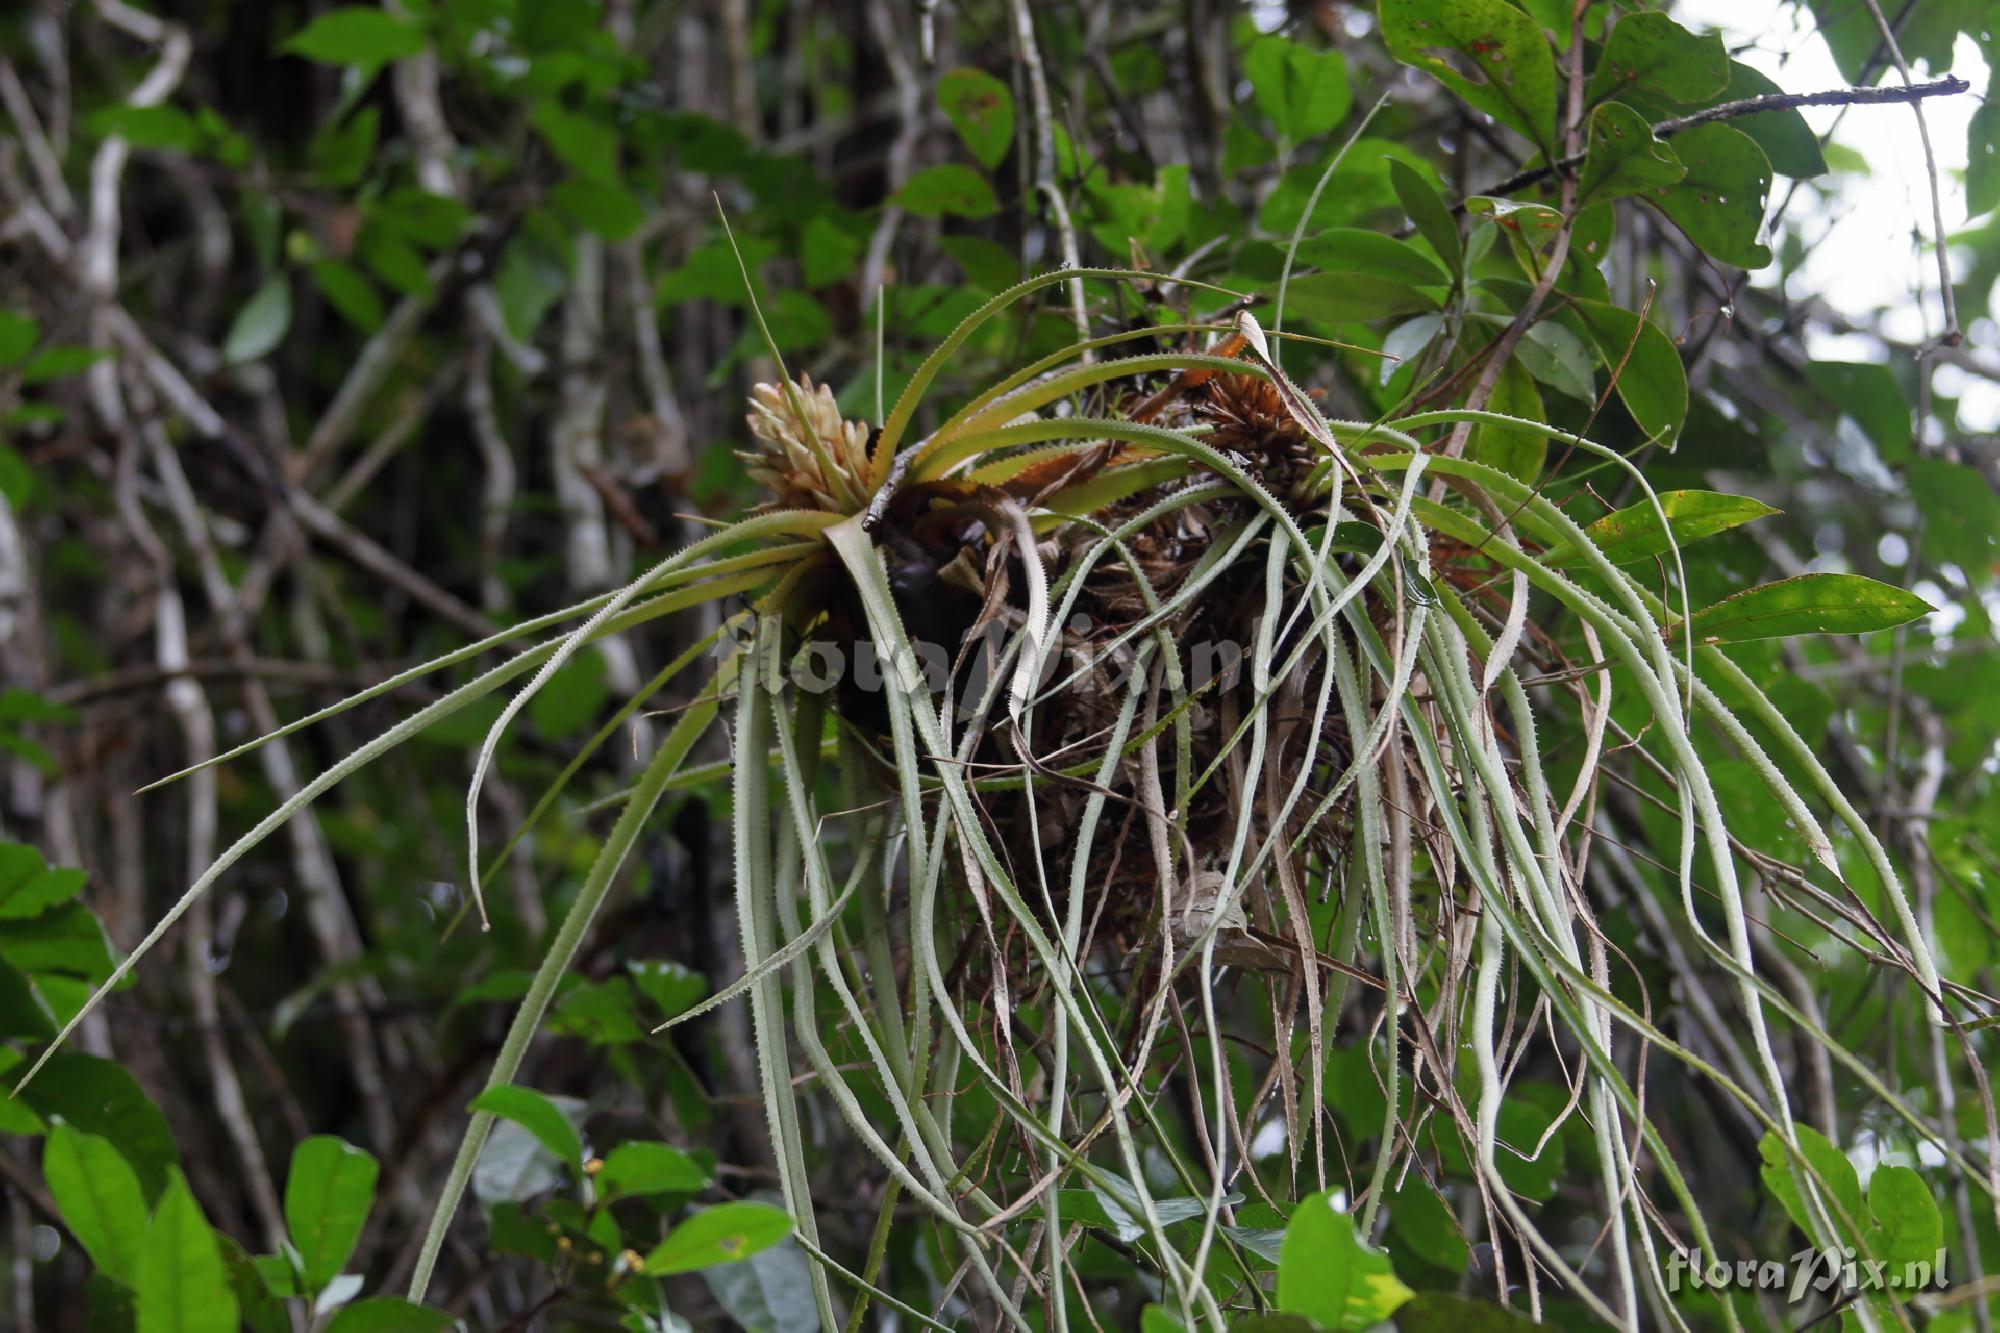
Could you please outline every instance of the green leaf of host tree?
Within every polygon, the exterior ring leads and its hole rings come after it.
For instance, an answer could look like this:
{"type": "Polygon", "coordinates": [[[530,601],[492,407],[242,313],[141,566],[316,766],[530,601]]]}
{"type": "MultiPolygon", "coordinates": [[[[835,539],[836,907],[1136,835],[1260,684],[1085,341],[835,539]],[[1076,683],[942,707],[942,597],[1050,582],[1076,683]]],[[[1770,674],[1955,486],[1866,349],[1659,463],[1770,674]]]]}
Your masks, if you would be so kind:
{"type": "Polygon", "coordinates": [[[289,279],[284,273],[277,273],[268,278],[235,317],[224,341],[223,358],[228,365],[240,364],[263,357],[279,345],[288,331],[292,310],[289,279]]]}
{"type": "Polygon", "coordinates": [[[1426,70],[1471,105],[1491,114],[1547,151],[1553,149],[1557,101],[1557,81],[1553,51],[1532,18],[1504,0],[1381,0],[1380,16],[1384,37],[1392,55],[1401,62],[1426,70]]]}
{"type": "Polygon", "coordinates": [[[1281,1247],[1276,1305],[1280,1311],[1304,1316],[1326,1330],[1365,1329],[1389,1317],[1414,1294],[1395,1276],[1387,1256],[1360,1241],[1350,1215],[1334,1208],[1331,1192],[1319,1192],[1300,1203],[1288,1224],[1281,1247]]]}
{"type": "Polygon", "coordinates": [[[543,1094],[529,1088],[507,1085],[485,1089],[470,1105],[471,1110],[489,1112],[520,1125],[548,1150],[560,1163],[573,1171],[579,1168],[582,1158],[582,1143],[576,1129],[560,1109],[543,1094]]]}
{"type": "Polygon", "coordinates": [[[355,1302],[342,1308],[325,1328],[324,1333],[440,1333],[455,1322],[449,1313],[431,1307],[413,1304],[400,1298],[376,1297],[355,1302]]]}
{"type": "Polygon", "coordinates": [[[1771,167],[1762,149],[1747,135],[1727,125],[1708,122],[1674,137],[1673,148],[1687,173],[1674,185],[1657,187],[1644,197],[1661,209],[1698,248],[1715,259],[1752,270],[1771,263],[1771,251],[1757,239],[1763,223],[1771,179],[1771,167]]]}
{"type": "Polygon", "coordinates": [[[1688,412],[1688,391],[1685,369],[1675,344],[1657,325],[1622,307],[1597,301],[1576,300],[1571,307],[1595,347],[1603,366],[1617,371],[1616,388],[1620,399],[1637,426],[1662,447],[1673,448],[1688,412]]]}
{"type": "Polygon", "coordinates": [[[0,843],[0,920],[23,919],[38,915],[49,907],[73,898],[83,887],[86,877],[81,869],[51,867],[45,861],[40,851],[26,844],[0,843]]]}
{"type": "Polygon", "coordinates": [[[989,216],[997,210],[998,205],[991,186],[983,176],[966,166],[948,163],[928,168],[915,174],[893,198],[893,202],[910,213],[928,217],[951,215],[972,218],[989,216]]]}
{"type": "Polygon", "coordinates": [[[1861,633],[1896,627],[1933,612],[1936,608],[1911,592],[1859,575],[1814,572],[1762,585],[1728,597],[1693,614],[1692,627],[1696,639],[1704,643],[1733,642],[1816,633],[1861,633]]]}
{"type": "Polygon", "coordinates": [[[792,1219],[783,1210],[749,1200],[722,1204],[702,1210],[678,1226],[647,1256],[642,1270],[649,1275],[672,1275],[741,1261],[781,1241],[792,1230],[792,1219]]]}
{"type": "Polygon", "coordinates": [[[1456,275],[1464,268],[1464,250],[1456,221],[1435,186],[1407,164],[1390,158],[1387,169],[1393,190],[1418,232],[1456,275]]]}
{"type": "Polygon", "coordinates": [[[160,1199],[137,1261],[137,1333],[237,1333],[238,1302],[229,1282],[218,1241],[177,1169],[160,1199]]]}
{"type": "Polygon", "coordinates": [[[283,1204],[291,1242],[299,1253],[303,1280],[309,1292],[317,1292],[341,1272],[357,1243],[374,1197],[379,1166],[371,1155],[332,1136],[315,1136],[304,1141],[292,1154],[283,1204]]]}
{"type": "Polygon", "coordinates": [[[1598,106],[1590,118],[1587,150],[1580,181],[1580,199],[1584,202],[1652,191],[1679,183],[1687,172],[1674,150],[1656,136],[1643,116],[1630,107],[1614,102],[1598,106]]]}
{"type": "Polygon", "coordinates": [[[1730,82],[1730,60],[1719,33],[1711,32],[1697,36],[1661,13],[1642,12],[1622,17],[1613,28],[1589,84],[1586,98],[1593,102],[1631,92],[1648,92],[1687,106],[1720,95],[1730,82]]]}
{"type": "Polygon", "coordinates": [[[129,1286],[135,1282],[139,1254],[146,1240],[148,1225],[146,1204],[136,1173],[109,1141],[58,1122],[51,1131],[43,1155],[43,1175],[64,1222],[101,1273],[129,1286]]]}
{"type": "Polygon", "coordinates": [[[376,66],[416,54],[424,47],[424,36],[415,26],[375,6],[349,6],[325,12],[282,44],[280,50],[322,63],[345,65],[376,66]]]}
{"type": "MultiPolygon", "coordinates": [[[[1473,460],[1496,468],[1530,485],[1540,476],[1549,442],[1542,432],[1481,422],[1474,426],[1467,453],[1473,460]]],[[[1532,421],[1545,421],[1545,411],[1534,381],[1518,357],[1510,359],[1500,373],[1488,406],[1491,411],[1532,421]]]]}
{"type": "Polygon", "coordinates": [[[596,1179],[600,1192],[607,1196],[626,1196],[680,1192],[698,1192],[709,1183],[708,1173],[687,1153],[663,1143],[651,1142],[629,1142],[612,1149],[596,1179]]]}
{"type": "Polygon", "coordinates": [[[1934,1260],[1944,1243],[1942,1218],[1932,1190],[1917,1171],[1900,1165],[1879,1165],[1871,1177],[1867,1191],[1868,1205],[1872,1220],[1867,1233],[1867,1249],[1877,1258],[1891,1265],[1891,1277],[1900,1277],[1903,1266],[1934,1260]]]}
{"type": "Polygon", "coordinates": [[[1256,38],[1244,55],[1244,71],[1250,82],[1258,107],[1281,135],[1294,144],[1327,132],[1339,124],[1351,108],[1352,100],[1345,57],[1336,50],[1316,51],[1300,43],[1278,36],[1256,38]]]}
{"type": "MultiPolygon", "coordinates": [[[[1643,501],[1607,514],[1585,527],[1585,534],[1613,564],[1631,563],[1669,552],[1669,533],[1674,544],[1683,546],[1779,511],[1757,499],[1702,490],[1681,490],[1658,494],[1659,508],[1666,516],[1667,528],[1663,530],[1652,502],[1643,501]]],[[[1545,557],[1552,564],[1575,559],[1574,548],[1565,547],[1545,557]]]]}
{"type": "MultiPolygon", "coordinates": [[[[1287,313],[1334,324],[1367,322],[1392,316],[1434,310],[1441,304],[1436,297],[1394,279],[1370,273],[1350,272],[1316,273],[1293,279],[1286,290],[1287,313]]],[[[1276,292],[1275,284],[1268,290],[1273,297],[1276,292]]]]}
{"type": "Polygon", "coordinates": [[[985,71],[969,67],[960,67],[947,71],[939,80],[937,95],[939,105],[973,156],[989,171],[1000,163],[1014,140],[1015,108],[1011,91],[1005,83],[985,71]]]}

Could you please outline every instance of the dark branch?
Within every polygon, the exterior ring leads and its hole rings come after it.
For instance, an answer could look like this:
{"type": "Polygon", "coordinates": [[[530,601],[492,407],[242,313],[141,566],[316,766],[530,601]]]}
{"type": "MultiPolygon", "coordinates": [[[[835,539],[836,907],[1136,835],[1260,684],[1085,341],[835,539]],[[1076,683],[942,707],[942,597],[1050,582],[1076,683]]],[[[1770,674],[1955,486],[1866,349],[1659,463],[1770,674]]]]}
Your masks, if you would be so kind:
{"type": "MultiPolygon", "coordinates": [[[[1911,103],[1935,96],[1955,95],[1969,90],[1969,83],[1953,75],[1927,83],[1873,88],[1845,88],[1798,94],[1784,93],[1763,95],[1724,103],[1680,117],[1670,118],[1652,125],[1653,133],[1664,140],[1698,125],[1808,106],[1820,106],[1911,103]]],[[[1549,164],[1525,170],[1480,193],[1487,195],[1506,195],[1582,165],[1585,155],[1580,153],[1549,164]]],[[[1453,213],[1463,213],[1464,201],[1453,206],[1453,213]]]]}

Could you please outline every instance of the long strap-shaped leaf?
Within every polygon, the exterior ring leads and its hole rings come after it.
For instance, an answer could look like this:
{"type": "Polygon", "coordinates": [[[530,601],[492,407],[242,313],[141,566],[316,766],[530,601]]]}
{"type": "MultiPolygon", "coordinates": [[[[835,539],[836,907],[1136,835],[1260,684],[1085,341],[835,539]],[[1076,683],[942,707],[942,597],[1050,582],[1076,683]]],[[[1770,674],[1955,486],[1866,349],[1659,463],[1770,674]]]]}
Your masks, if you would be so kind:
{"type": "MultiPolygon", "coordinates": [[[[718,714],[721,691],[735,671],[741,654],[731,654],[712,683],[681,716],[647,764],[636,787],[592,863],[514,1017],[487,1083],[488,1088],[510,1085],[561,979],[574,959],[588,929],[637,838],[678,767],[718,714]]],[[[473,1115],[432,1216],[410,1282],[409,1297],[421,1303],[453,1217],[494,1121],[493,1113],[481,1111],[473,1115]]]]}

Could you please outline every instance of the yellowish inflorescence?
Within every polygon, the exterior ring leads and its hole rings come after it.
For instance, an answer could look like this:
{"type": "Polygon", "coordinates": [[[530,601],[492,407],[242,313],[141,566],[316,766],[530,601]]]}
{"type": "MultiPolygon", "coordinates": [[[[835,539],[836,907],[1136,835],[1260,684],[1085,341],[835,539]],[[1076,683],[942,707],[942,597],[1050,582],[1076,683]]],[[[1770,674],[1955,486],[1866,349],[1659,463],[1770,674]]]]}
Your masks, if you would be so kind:
{"type": "Polygon", "coordinates": [[[854,506],[851,498],[867,495],[869,426],[843,418],[829,386],[816,384],[803,372],[789,394],[783,384],[758,383],[751,392],[747,422],[759,451],[742,455],[748,475],[771,492],[770,507],[845,512],[854,506]],[[827,476],[821,454],[837,475],[827,476]]]}

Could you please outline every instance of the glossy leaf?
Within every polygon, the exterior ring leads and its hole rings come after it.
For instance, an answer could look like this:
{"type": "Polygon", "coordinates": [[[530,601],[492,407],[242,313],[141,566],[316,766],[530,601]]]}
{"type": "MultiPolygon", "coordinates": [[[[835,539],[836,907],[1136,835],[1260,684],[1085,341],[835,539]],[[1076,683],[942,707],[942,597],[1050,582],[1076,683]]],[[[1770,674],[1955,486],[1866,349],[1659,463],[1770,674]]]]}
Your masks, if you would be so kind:
{"type": "Polygon", "coordinates": [[[1516,356],[1538,381],[1582,402],[1594,402],[1596,393],[1590,353],[1580,338],[1558,320],[1542,320],[1529,327],[1516,349],[1516,356]]]}
{"type": "MultiPolygon", "coordinates": [[[[1666,514],[1667,528],[1663,530],[1652,502],[1644,500],[1601,517],[1586,527],[1584,532],[1613,564],[1632,563],[1670,552],[1669,534],[1674,544],[1684,546],[1779,511],[1757,499],[1702,490],[1667,491],[1658,495],[1659,509],[1666,514]]],[[[1575,556],[1558,550],[1547,557],[1552,564],[1572,562],[1575,556]]]]}
{"type": "Polygon", "coordinates": [[[1692,627],[1697,642],[1731,642],[1817,633],[1864,633],[1905,624],[1937,609],[1913,593],[1857,574],[1811,573],[1762,585],[1721,600],[1693,614],[1692,627]]]}
{"type": "Polygon", "coordinates": [[[159,1201],[136,1262],[137,1333],[236,1333],[239,1307],[222,1258],[219,1243],[179,1172],[175,1171],[159,1201]]]}
{"type": "Polygon", "coordinates": [[[560,1164],[573,1170],[580,1166],[583,1153],[581,1138],[568,1117],[545,1094],[513,1084],[487,1088],[471,1103],[469,1109],[488,1112],[519,1125],[554,1156],[560,1164]]]}
{"type": "Polygon", "coordinates": [[[938,81],[937,101],[973,156],[989,170],[997,166],[1006,155],[1014,140],[1015,108],[1012,93],[1007,84],[987,72],[966,66],[947,71],[938,81]]]}
{"type": "Polygon", "coordinates": [[[1287,1226],[1281,1250],[1277,1288],[1277,1306],[1281,1312],[1302,1315],[1326,1330],[1365,1329],[1389,1317],[1414,1294],[1395,1276],[1387,1256],[1365,1244],[1357,1235],[1352,1216],[1335,1208],[1331,1191],[1315,1194],[1301,1202],[1287,1226]]]}
{"type": "Polygon", "coordinates": [[[17,1095],[28,1107],[50,1122],[60,1117],[79,1130],[106,1138],[134,1169],[150,1201],[166,1184],[169,1169],[178,1161],[177,1149],[164,1117],[123,1066],[99,1057],[65,1051],[51,1057],[33,1081],[17,1095]]]}
{"type": "Polygon", "coordinates": [[[1613,27],[1588,86],[1586,97],[1593,102],[1630,92],[1650,93],[1684,105],[1697,105],[1722,93],[1729,83],[1730,61],[1720,35],[1712,31],[1698,36],[1658,11],[1622,15],[1613,27]]]}
{"type": "Polygon", "coordinates": [[[1451,277],[1430,257],[1411,244],[1374,231],[1336,227],[1302,240],[1297,251],[1297,262],[1325,272],[1370,274],[1415,286],[1448,286],[1451,277]]]}
{"type": "Polygon", "coordinates": [[[630,1196],[662,1193],[697,1192],[709,1184],[709,1174],[687,1153],[662,1143],[648,1142],[630,1142],[617,1146],[606,1158],[596,1177],[597,1188],[605,1195],[630,1196]]]}
{"type": "Polygon", "coordinates": [[[1579,194],[1583,200],[1598,200],[1653,191],[1681,182],[1687,171],[1672,148],[1656,136],[1642,114],[1621,103],[1611,102],[1599,106],[1590,117],[1587,152],[1580,179],[1579,194]]]}
{"type": "Polygon", "coordinates": [[[1571,305],[1596,349],[1601,364],[1616,373],[1616,392],[1635,422],[1653,441],[1670,449],[1677,440],[1688,412],[1688,390],[1685,370],[1678,350],[1660,327],[1617,305],[1580,299],[1571,305]]]}
{"type": "Polygon", "coordinates": [[[1546,150],[1553,146],[1557,103],[1557,81],[1553,51],[1533,19],[1504,0],[1382,0],[1379,10],[1383,33],[1392,55],[1404,63],[1426,70],[1468,103],[1494,116],[1546,150]],[[1476,70],[1476,79],[1460,71],[1476,70]]]}
{"type": "Polygon", "coordinates": [[[1771,167],[1760,146],[1743,132],[1722,123],[1706,123],[1675,136],[1671,144],[1686,173],[1676,184],[1657,186],[1645,198],[1660,207],[1704,253],[1720,261],[1752,270],[1771,263],[1771,251],[1759,240],[1771,182],[1771,167]]]}
{"type": "Polygon", "coordinates": [[[750,1201],[738,1201],[705,1208],[674,1228],[644,1260],[643,1271],[654,1276],[697,1271],[714,1265],[736,1263],[779,1242],[792,1231],[792,1219],[781,1209],[750,1201]]]}
{"type": "Polygon", "coordinates": [[[333,1136],[316,1136],[301,1143],[292,1156],[285,1192],[284,1209],[290,1238],[299,1255],[302,1279],[308,1292],[318,1292],[340,1273],[357,1243],[373,1201],[379,1167],[372,1155],[333,1136]]]}
{"type": "Polygon", "coordinates": [[[1867,1197],[1871,1221],[1866,1238],[1867,1250],[1899,1272],[1907,1265],[1934,1260],[1944,1245],[1943,1221],[1933,1191],[1917,1171],[1902,1165],[1878,1164],[1869,1181],[1867,1197]]]}
{"type": "Polygon", "coordinates": [[[139,1256],[148,1236],[148,1210],[137,1175],[110,1142],[95,1135],[84,1133],[63,1122],[52,1126],[42,1158],[43,1175],[65,1224],[100,1272],[130,1286],[136,1281],[139,1256]]]}

